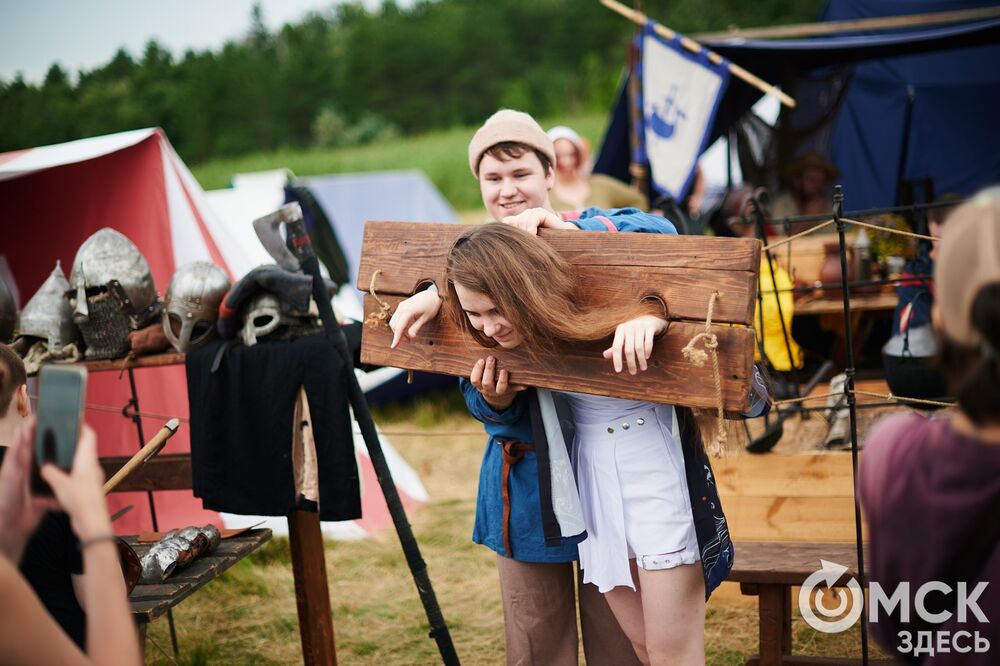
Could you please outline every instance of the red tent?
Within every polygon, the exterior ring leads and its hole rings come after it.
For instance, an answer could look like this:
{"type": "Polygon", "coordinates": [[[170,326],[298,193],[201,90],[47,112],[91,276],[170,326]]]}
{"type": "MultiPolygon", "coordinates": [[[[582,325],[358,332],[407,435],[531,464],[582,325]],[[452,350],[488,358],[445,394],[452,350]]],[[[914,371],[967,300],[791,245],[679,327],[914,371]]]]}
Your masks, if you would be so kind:
{"type": "MultiPolygon", "coordinates": [[[[211,231],[221,229],[199,186],[161,130],[153,128],[126,132],[31,149],[0,154],[0,271],[21,307],[39,287],[59,260],[67,276],[81,242],[102,227],[113,227],[133,241],[148,261],[159,293],[163,294],[176,267],[195,260],[208,260],[231,272],[211,231]]],[[[88,381],[86,420],[98,431],[100,455],[132,455],[139,446],[135,425],[120,413],[131,396],[127,377],[117,372],[92,373],[88,381]]],[[[166,446],[164,453],[183,453],[191,448],[186,422],[189,412],[183,366],[135,370],[139,406],[144,413],[143,428],[148,440],[171,415],[182,418],[182,427],[166,446]]],[[[222,524],[219,514],[201,509],[201,502],[188,491],[155,492],[158,523],[165,528],[209,521],[222,524]]],[[[135,508],[114,525],[120,533],[132,533],[151,528],[150,509],[144,493],[117,493],[108,498],[111,512],[131,503],[135,508]]],[[[387,510],[376,483],[364,487],[362,533],[387,525],[387,510]]],[[[397,481],[406,506],[416,506],[427,498],[422,487],[408,469],[400,469],[403,478],[411,478],[410,489],[397,481]]],[[[374,479],[368,459],[361,457],[363,478],[374,479]]]]}

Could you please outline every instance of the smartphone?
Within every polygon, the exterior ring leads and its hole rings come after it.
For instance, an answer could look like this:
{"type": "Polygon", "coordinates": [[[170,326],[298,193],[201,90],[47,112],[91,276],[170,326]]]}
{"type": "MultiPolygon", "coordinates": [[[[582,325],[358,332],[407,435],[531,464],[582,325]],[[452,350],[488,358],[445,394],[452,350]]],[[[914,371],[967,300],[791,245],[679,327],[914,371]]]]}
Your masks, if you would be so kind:
{"type": "Polygon", "coordinates": [[[72,366],[43,365],[40,372],[40,383],[34,449],[34,461],[32,477],[32,492],[36,495],[52,496],[52,490],[41,477],[39,471],[45,463],[52,463],[67,471],[71,468],[81,427],[87,376],[86,368],[72,366]]]}

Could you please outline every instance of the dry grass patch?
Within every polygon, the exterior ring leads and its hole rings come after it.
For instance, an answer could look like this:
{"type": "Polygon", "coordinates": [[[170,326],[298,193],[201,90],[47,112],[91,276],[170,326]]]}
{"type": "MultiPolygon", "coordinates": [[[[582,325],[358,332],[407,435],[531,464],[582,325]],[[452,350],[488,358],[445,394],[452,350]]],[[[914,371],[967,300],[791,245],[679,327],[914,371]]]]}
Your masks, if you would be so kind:
{"type": "MultiPolygon", "coordinates": [[[[476,486],[485,437],[480,426],[465,413],[460,398],[453,396],[425,400],[404,409],[376,410],[376,421],[401,454],[421,475],[432,500],[409,518],[462,664],[497,664],[503,661],[503,622],[493,553],[471,542],[476,486]]],[[[292,575],[287,540],[278,538],[176,607],[176,616],[182,664],[296,664],[302,662],[292,575]]],[[[426,618],[394,531],[389,531],[364,541],[326,543],[326,557],[338,657],[340,664],[404,665],[440,662],[435,642],[429,638],[426,618]]],[[[755,606],[732,601],[732,595],[720,594],[710,604],[706,623],[707,663],[740,665],[757,647],[757,614],[755,606]]],[[[814,631],[796,616],[793,627],[795,650],[797,654],[860,656],[859,630],[829,637],[814,631]]],[[[166,619],[150,625],[147,663],[170,664],[152,643],[170,652],[166,619]]]]}

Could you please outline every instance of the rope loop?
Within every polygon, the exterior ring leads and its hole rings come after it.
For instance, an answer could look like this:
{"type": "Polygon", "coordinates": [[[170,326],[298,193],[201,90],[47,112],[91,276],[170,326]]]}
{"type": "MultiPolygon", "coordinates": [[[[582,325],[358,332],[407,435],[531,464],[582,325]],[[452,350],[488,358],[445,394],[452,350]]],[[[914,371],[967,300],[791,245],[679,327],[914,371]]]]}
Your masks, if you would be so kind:
{"type": "Polygon", "coordinates": [[[704,331],[695,335],[682,350],[683,356],[696,367],[702,367],[709,356],[712,361],[717,403],[717,430],[709,449],[710,454],[715,457],[721,457],[724,451],[726,442],[724,418],[724,406],[720,368],[718,356],[718,338],[711,330],[712,320],[716,300],[723,295],[716,290],[710,297],[704,331]],[[707,351],[694,347],[700,340],[707,351]]]}
{"type": "Polygon", "coordinates": [[[379,312],[372,312],[365,320],[365,324],[377,329],[382,324],[387,325],[392,313],[391,305],[380,297],[377,293],[375,287],[377,278],[382,271],[376,268],[372,276],[369,289],[369,293],[376,301],[380,307],[379,312]]]}

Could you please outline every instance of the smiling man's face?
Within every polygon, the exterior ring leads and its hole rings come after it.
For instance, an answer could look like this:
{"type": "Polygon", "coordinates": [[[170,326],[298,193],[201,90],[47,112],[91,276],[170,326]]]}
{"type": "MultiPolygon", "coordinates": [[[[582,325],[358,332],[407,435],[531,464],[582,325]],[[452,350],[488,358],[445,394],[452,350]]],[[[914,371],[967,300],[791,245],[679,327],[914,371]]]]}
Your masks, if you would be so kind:
{"type": "Polygon", "coordinates": [[[479,181],[484,205],[494,221],[500,221],[505,217],[518,214],[532,208],[545,207],[549,191],[552,186],[554,177],[551,169],[545,172],[537,155],[531,150],[516,158],[499,159],[488,153],[484,154],[479,167],[479,181]]]}

